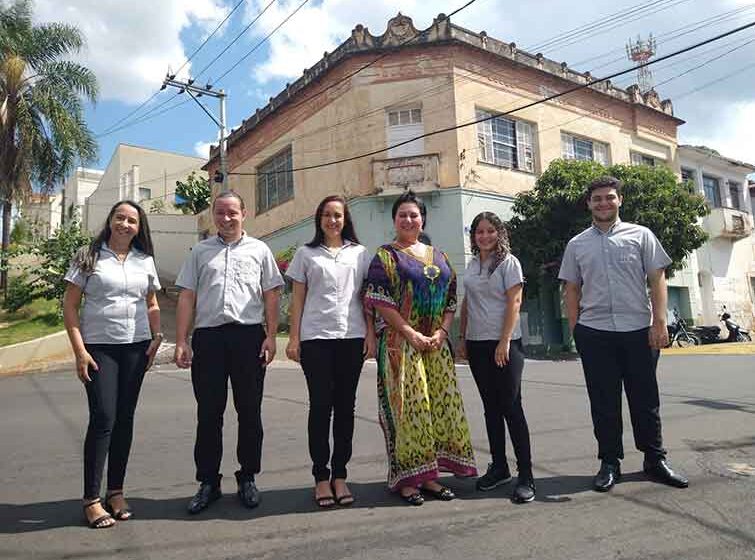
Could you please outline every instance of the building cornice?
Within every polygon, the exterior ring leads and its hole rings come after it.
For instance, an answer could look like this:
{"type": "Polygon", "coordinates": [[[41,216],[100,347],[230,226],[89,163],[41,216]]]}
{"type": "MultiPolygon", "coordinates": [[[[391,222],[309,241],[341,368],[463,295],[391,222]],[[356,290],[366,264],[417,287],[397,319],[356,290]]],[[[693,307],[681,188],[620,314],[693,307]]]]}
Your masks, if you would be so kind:
{"type": "MultiPolygon", "coordinates": [[[[303,75],[293,83],[288,83],[278,95],[271,97],[268,103],[242,122],[241,126],[230,133],[227,140],[228,149],[253,130],[262,122],[292,101],[301,91],[319,80],[339,64],[350,57],[367,53],[381,54],[402,49],[433,45],[455,44],[462,45],[492,54],[500,59],[547,73],[575,85],[586,85],[596,78],[588,72],[582,73],[570,68],[566,62],[557,62],[544,57],[542,53],[532,54],[517,48],[515,43],[507,43],[488,36],[485,31],[476,33],[451,23],[449,18],[442,14],[437,16],[428,30],[423,33],[415,28],[411,19],[400,13],[389,21],[386,30],[382,35],[372,35],[366,26],[359,24],[353,29],[350,37],[330,53],[325,52],[322,58],[313,66],[304,70],[303,75]],[[413,36],[419,38],[407,44],[413,36]]],[[[674,117],[671,100],[661,100],[656,91],[651,90],[643,94],[636,84],[624,89],[615,86],[609,81],[586,86],[590,89],[625,103],[641,107],[674,120],[677,125],[684,124],[683,120],[674,117]]],[[[207,169],[218,156],[218,146],[212,146],[209,160],[203,168],[207,169]]]]}

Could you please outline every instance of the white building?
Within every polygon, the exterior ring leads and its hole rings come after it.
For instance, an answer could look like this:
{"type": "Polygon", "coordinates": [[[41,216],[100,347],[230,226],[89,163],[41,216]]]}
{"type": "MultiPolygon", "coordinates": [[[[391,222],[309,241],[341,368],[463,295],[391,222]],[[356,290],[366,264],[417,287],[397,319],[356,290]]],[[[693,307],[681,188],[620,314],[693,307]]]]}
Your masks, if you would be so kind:
{"type": "Polygon", "coordinates": [[[747,177],[755,171],[755,166],[728,158],[706,148],[682,145],[678,149],[682,178],[693,183],[699,193],[705,196],[712,212],[702,220],[702,225],[709,237],[708,241],[690,257],[688,266],[669,281],[669,307],[677,306],[684,316],[693,319],[696,324],[718,324],[718,317],[724,304],[735,321],[747,328],[752,328],[755,311],[755,237],[753,233],[753,203],[747,177]]]}
{"type": "Polygon", "coordinates": [[[32,193],[21,204],[20,212],[21,216],[31,229],[31,233],[34,238],[38,238],[47,239],[58,230],[62,222],[63,197],[62,192],[55,194],[32,193]]]}
{"type": "Polygon", "coordinates": [[[176,180],[184,181],[193,172],[206,176],[200,167],[207,162],[202,158],[124,144],[118,144],[96,188],[86,200],[83,215],[83,224],[86,230],[95,235],[102,228],[111,207],[120,200],[129,199],[138,202],[150,216],[149,220],[155,252],[155,259],[161,281],[165,284],[174,281],[183,260],[191,248],[199,239],[196,216],[183,214],[174,207],[176,180]]]}
{"type": "Polygon", "coordinates": [[[78,167],[70,177],[66,181],[61,192],[62,194],[63,218],[64,221],[76,215],[81,220],[83,220],[84,211],[84,207],[86,200],[96,189],[104,173],[102,170],[90,169],[82,167],[78,167]]]}

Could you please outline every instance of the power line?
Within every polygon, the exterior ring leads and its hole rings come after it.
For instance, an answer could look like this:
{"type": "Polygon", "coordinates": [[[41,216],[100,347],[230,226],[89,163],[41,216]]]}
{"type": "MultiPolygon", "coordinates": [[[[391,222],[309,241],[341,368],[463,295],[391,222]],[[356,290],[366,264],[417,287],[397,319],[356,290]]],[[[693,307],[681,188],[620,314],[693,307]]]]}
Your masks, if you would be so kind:
{"type": "Polygon", "coordinates": [[[178,75],[180,72],[207,43],[215,34],[225,23],[238,8],[243,4],[245,0],[240,0],[233,7],[231,10],[215,29],[212,32],[202,43],[187,59],[172,75],[178,75]]]}
{"type": "Polygon", "coordinates": [[[755,26],[755,21],[708,39],[647,62],[619,71],[599,79],[592,80],[584,84],[578,85],[563,91],[510,110],[505,112],[492,115],[457,125],[422,134],[407,140],[376,150],[366,153],[319,164],[315,164],[286,170],[262,173],[252,172],[230,172],[229,175],[248,176],[268,175],[315,169],[345,163],[379,154],[391,149],[405,145],[420,139],[456,130],[491,120],[498,117],[508,115],[553,100],[631,72],[643,67],[649,66],[680,55],[744,30],[755,26]]]}
{"type": "Polygon", "coordinates": [[[196,80],[226,52],[230,49],[230,47],[234,44],[255,24],[276,0],[271,0],[256,16],[245,28],[236,35],[223,50],[219,53],[194,76],[196,80]]]}
{"type": "MultiPolygon", "coordinates": [[[[174,74],[178,74],[207,43],[245,0],[240,0],[229,13],[202,43],[184,62],[174,74]]],[[[158,95],[161,90],[157,90],[152,95],[133,110],[123,117],[105,129],[100,133],[95,136],[99,137],[107,135],[114,131],[114,128],[134,115],[144,107],[158,95]]]]}
{"type": "Polygon", "coordinates": [[[303,0],[296,9],[292,12],[266,36],[261,40],[249,51],[215,80],[215,84],[221,80],[236,68],[240,64],[252,54],[261,46],[288,21],[302,8],[307,4],[309,0],[303,0]]]}

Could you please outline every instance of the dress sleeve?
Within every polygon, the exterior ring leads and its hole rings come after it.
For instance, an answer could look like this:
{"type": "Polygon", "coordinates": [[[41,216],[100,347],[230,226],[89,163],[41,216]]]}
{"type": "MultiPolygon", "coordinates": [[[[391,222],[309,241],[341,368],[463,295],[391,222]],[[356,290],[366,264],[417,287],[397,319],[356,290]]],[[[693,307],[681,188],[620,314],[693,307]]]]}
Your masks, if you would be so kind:
{"type": "Polygon", "coordinates": [[[382,307],[386,307],[399,310],[398,299],[399,280],[396,268],[396,262],[390,252],[384,247],[380,247],[371,262],[369,268],[366,281],[365,304],[367,308],[382,307]]]}
{"type": "Polygon", "coordinates": [[[305,284],[307,283],[307,268],[305,263],[306,257],[304,253],[305,249],[303,245],[297,249],[285,273],[288,278],[297,282],[305,284]]]}
{"type": "Polygon", "coordinates": [[[151,292],[156,292],[161,290],[161,286],[155,264],[154,258],[150,256],[148,262],[148,271],[149,285],[148,290],[151,292]]]}
{"type": "Polygon", "coordinates": [[[455,313],[457,309],[457,278],[456,273],[446,253],[442,253],[450,272],[450,276],[444,311],[444,313],[449,312],[455,313]]]}

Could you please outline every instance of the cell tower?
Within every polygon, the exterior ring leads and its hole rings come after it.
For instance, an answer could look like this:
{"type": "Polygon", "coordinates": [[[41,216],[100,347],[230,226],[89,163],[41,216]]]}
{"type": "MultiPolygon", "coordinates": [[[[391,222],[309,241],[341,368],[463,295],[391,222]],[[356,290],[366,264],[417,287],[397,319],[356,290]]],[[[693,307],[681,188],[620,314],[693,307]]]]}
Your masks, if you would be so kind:
{"type": "MultiPolygon", "coordinates": [[[[640,64],[648,62],[656,53],[656,42],[654,37],[650,34],[647,40],[641,39],[639,35],[635,41],[630,40],[626,46],[627,55],[629,59],[636,63],[640,64]]],[[[644,93],[652,89],[654,84],[651,70],[646,65],[637,70],[637,82],[641,92],[644,93]]]]}

